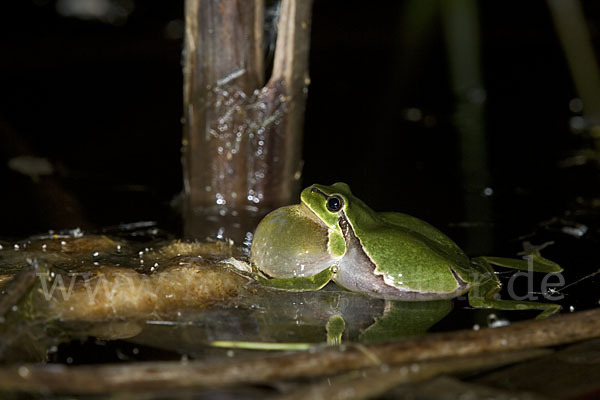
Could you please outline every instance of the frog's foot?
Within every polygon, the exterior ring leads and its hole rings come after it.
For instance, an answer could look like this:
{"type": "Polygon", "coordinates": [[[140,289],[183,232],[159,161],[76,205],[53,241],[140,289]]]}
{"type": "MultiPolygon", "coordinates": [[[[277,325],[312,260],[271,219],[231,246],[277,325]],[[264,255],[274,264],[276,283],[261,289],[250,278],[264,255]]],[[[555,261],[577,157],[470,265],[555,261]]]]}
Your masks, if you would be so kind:
{"type": "Polygon", "coordinates": [[[315,291],[324,287],[332,278],[335,272],[333,266],[322,271],[315,275],[307,277],[279,278],[266,278],[260,275],[256,277],[261,285],[272,288],[282,290],[299,292],[306,291],[315,291]]]}
{"type": "Polygon", "coordinates": [[[327,343],[330,345],[337,346],[341,344],[342,338],[343,333],[345,329],[345,322],[342,316],[338,315],[332,315],[329,319],[326,325],[327,339],[327,343]]]}
{"type": "MultiPolygon", "coordinates": [[[[487,271],[481,278],[481,282],[477,285],[471,288],[468,294],[468,301],[471,306],[477,308],[491,308],[501,310],[541,310],[542,312],[535,319],[544,319],[560,310],[561,306],[557,304],[543,303],[530,301],[508,300],[497,299],[496,297],[501,288],[501,284],[491,266],[491,261],[487,263],[487,257],[480,257],[474,260],[477,264],[485,268],[487,271]]],[[[499,260],[521,261],[522,260],[500,259],[499,260]]],[[[496,265],[507,266],[504,264],[499,264],[492,262],[496,265]]]]}

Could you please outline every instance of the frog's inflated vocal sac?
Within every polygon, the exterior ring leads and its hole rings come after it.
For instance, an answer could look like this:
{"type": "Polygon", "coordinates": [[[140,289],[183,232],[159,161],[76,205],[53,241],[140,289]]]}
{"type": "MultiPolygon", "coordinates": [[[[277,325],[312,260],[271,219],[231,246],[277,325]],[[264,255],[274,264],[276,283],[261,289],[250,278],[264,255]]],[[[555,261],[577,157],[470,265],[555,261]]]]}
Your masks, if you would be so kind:
{"type": "Polygon", "coordinates": [[[279,208],[267,215],[257,227],[251,249],[251,263],[269,279],[262,279],[263,283],[278,288],[289,290],[318,290],[331,279],[345,289],[389,300],[421,301],[453,298],[468,292],[469,303],[474,307],[504,309],[534,309],[543,311],[537,318],[545,317],[559,310],[560,305],[534,302],[495,299],[501,286],[491,264],[516,269],[531,269],[539,272],[556,273],[563,270],[558,265],[542,257],[536,252],[527,260],[522,260],[491,257],[480,257],[470,260],[452,240],[426,222],[405,214],[393,212],[378,213],[354,196],[347,184],[337,183],[330,186],[312,185],[301,192],[301,204],[279,208]]]}

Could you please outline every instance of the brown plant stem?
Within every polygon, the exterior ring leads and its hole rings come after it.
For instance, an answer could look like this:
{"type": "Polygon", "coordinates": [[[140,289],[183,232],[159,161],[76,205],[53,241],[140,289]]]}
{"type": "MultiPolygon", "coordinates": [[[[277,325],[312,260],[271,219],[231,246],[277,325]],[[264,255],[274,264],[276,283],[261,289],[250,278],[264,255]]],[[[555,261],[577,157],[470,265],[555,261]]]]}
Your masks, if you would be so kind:
{"type": "Polygon", "coordinates": [[[290,203],[296,198],[301,169],[301,142],[307,75],[312,1],[282,0],[272,78],[264,87],[263,54],[263,23],[264,5],[262,0],[187,0],[184,72],[184,127],[183,150],[185,201],[185,230],[187,236],[199,237],[214,236],[220,238],[229,237],[238,242],[247,239],[260,219],[270,210],[290,203]]]}

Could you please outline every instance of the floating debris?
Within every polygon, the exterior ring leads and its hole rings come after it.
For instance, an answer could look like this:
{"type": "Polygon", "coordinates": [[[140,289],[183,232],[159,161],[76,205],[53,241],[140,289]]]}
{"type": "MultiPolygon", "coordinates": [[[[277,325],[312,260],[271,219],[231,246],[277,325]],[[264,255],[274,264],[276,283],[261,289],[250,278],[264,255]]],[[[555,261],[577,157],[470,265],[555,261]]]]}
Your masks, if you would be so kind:
{"type": "Polygon", "coordinates": [[[45,158],[30,156],[19,156],[9,160],[7,165],[12,170],[22,174],[31,178],[34,183],[39,183],[40,177],[52,175],[54,172],[54,168],[50,162],[45,158]]]}

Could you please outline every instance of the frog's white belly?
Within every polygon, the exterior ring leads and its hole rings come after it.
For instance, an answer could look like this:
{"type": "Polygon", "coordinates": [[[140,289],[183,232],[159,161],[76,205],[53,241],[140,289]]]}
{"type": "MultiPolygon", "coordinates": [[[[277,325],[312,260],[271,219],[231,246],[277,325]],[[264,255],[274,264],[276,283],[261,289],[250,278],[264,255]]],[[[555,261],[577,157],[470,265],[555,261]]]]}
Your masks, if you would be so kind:
{"type": "Polygon", "coordinates": [[[364,252],[358,238],[355,235],[351,227],[344,217],[340,217],[340,223],[346,243],[346,252],[342,258],[337,263],[337,270],[332,279],[339,285],[348,290],[367,294],[373,297],[391,300],[416,301],[434,300],[441,299],[448,299],[456,297],[461,294],[466,292],[469,288],[468,284],[459,279],[459,285],[457,289],[451,292],[427,292],[410,290],[405,288],[388,285],[385,281],[383,276],[375,274],[375,266],[371,260],[364,252]]]}

